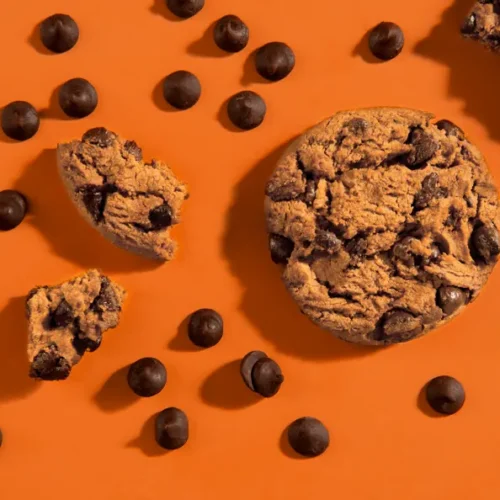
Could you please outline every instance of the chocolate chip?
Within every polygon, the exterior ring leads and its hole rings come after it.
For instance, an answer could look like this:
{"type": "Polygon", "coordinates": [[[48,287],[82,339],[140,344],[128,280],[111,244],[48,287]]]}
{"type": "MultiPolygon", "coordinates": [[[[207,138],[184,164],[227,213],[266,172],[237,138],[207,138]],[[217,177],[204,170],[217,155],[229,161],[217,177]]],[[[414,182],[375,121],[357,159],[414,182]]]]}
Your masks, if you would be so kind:
{"type": "Polygon", "coordinates": [[[214,309],[199,309],[191,315],[188,326],[188,335],[190,339],[196,346],[206,348],[212,347],[219,343],[223,335],[223,319],[214,309]]]}
{"type": "Polygon", "coordinates": [[[421,319],[415,317],[407,311],[395,309],[385,313],[382,324],[383,337],[381,340],[388,344],[404,342],[411,340],[421,333],[423,329],[421,319]]]}
{"type": "Polygon", "coordinates": [[[392,253],[393,257],[399,260],[408,266],[415,266],[415,258],[416,256],[411,247],[419,240],[411,236],[406,236],[400,241],[396,242],[392,249],[392,253]]]}
{"type": "Polygon", "coordinates": [[[445,226],[449,226],[455,229],[458,229],[459,227],[462,215],[459,209],[452,205],[452,206],[449,207],[448,216],[444,223],[445,226]]]}
{"type": "Polygon", "coordinates": [[[54,14],[43,21],[40,26],[40,34],[41,40],[44,46],[51,51],[57,53],[63,53],[74,47],[79,38],[79,29],[77,24],[69,15],[63,14],[54,14]]]}
{"type": "Polygon", "coordinates": [[[369,36],[369,47],[374,56],[382,60],[387,61],[392,59],[399,55],[403,48],[405,39],[402,30],[397,24],[390,22],[382,22],[373,28],[369,36]]]}
{"type": "Polygon", "coordinates": [[[266,357],[256,361],[253,367],[251,374],[253,384],[255,392],[256,392],[262,396],[268,398],[274,396],[279,390],[284,380],[280,367],[274,360],[266,357]]]}
{"type": "Polygon", "coordinates": [[[467,302],[467,295],[464,291],[459,288],[452,286],[441,286],[437,292],[437,302],[438,306],[442,309],[445,315],[451,315],[467,302]]]}
{"type": "Polygon", "coordinates": [[[73,346],[80,356],[83,356],[85,352],[93,352],[97,350],[100,346],[102,342],[102,334],[96,339],[92,339],[88,337],[80,337],[76,335],[73,340],[73,346]]]}
{"type": "Polygon", "coordinates": [[[167,380],[167,372],[165,367],[162,362],[155,358],[150,357],[146,357],[136,361],[129,367],[127,379],[129,386],[135,394],[141,397],[151,397],[162,391],[166,384],[167,380]]]}
{"type": "Polygon", "coordinates": [[[249,39],[249,28],[240,18],[234,15],[226,15],[217,21],[214,30],[214,39],[217,46],[221,49],[227,52],[234,53],[239,52],[247,46],[249,39]]]}
{"type": "Polygon", "coordinates": [[[439,176],[435,173],[431,173],[423,179],[420,191],[416,193],[414,200],[413,206],[418,210],[426,208],[430,203],[433,199],[440,198],[444,197],[448,195],[447,189],[439,186],[439,176]]]}
{"type": "Polygon", "coordinates": [[[265,103],[261,96],[252,91],[242,91],[232,96],[228,102],[227,110],[229,118],[235,126],[243,130],[250,130],[259,126],[263,121],[265,117],[267,108],[265,103]]]}
{"type": "Polygon", "coordinates": [[[55,346],[51,346],[48,350],[42,350],[36,355],[31,365],[29,376],[32,378],[36,378],[47,381],[62,380],[66,379],[69,375],[71,371],[71,366],[65,358],[61,356],[55,346]]]}
{"type": "Polygon", "coordinates": [[[307,457],[315,457],[320,455],[325,452],[329,445],[330,440],[328,431],[321,421],[312,417],[302,417],[291,423],[288,429],[288,440],[292,448],[298,453],[307,457]]]}
{"type": "Polygon", "coordinates": [[[30,103],[23,101],[14,101],[5,106],[2,111],[1,122],[2,130],[9,138],[20,141],[26,140],[34,136],[38,131],[40,124],[39,116],[35,108],[30,103]]]}
{"type": "Polygon", "coordinates": [[[269,239],[269,247],[272,261],[277,264],[286,264],[292,253],[294,249],[294,242],[287,238],[278,234],[270,234],[269,239]]]}
{"type": "Polygon", "coordinates": [[[348,128],[350,132],[356,135],[360,135],[364,133],[369,127],[369,123],[365,120],[361,118],[353,118],[344,124],[344,127],[348,128]]]}
{"type": "Polygon", "coordinates": [[[124,144],[124,149],[130,154],[135,157],[138,162],[142,161],[143,157],[142,150],[137,144],[135,141],[127,140],[124,144]]]}
{"type": "Polygon", "coordinates": [[[201,95],[201,85],[199,79],[193,74],[187,71],[181,70],[168,75],[165,79],[163,86],[163,94],[166,101],[172,106],[180,110],[185,110],[190,108],[197,103],[201,95]]]}
{"type": "Polygon", "coordinates": [[[106,148],[112,146],[117,137],[114,133],[110,131],[103,127],[97,127],[89,130],[83,135],[82,140],[89,143],[97,146],[101,148],[106,148]]]}
{"type": "Polygon", "coordinates": [[[449,120],[444,119],[436,122],[436,127],[440,130],[444,131],[447,136],[453,136],[459,139],[463,140],[465,137],[463,130],[449,120]]]}
{"type": "Polygon", "coordinates": [[[342,244],[336,235],[332,232],[324,230],[317,230],[316,233],[315,241],[318,246],[329,253],[334,253],[341,249],[342,244]]]}
{"type": "Polygon", "coordinates": [[[307,180],[307,181],[305,190],[302,196],[303,200],[307,205],[311,205],[314,201],[316,196],[316,182],[312,179],[307,180]]]}
{"type": "Polygon", "coordinates": [[[185,445],[189,437],[189,428],[188,419],[185,413],[181,410],[175,407],[171,407],[164,410],[157,415],[155,425],[155,438],[158,445],[165,449],[172,450],[178,449],[185,445]]]}
{"type": "Polygon", "coordinates": [[[55,310],[51,315],[51,319],[50,320],[52,328],[64,328],[68,326],[73,323],[74,317],[74,313],[72,308],[66,300],[63,298],[55,310]]]}
{"type": "Polygon", "coordinates": [[[149,219],[152,225],[153,230],[159,230],[164,229],[172,225],[172,211],[169,205],[165,201],[163,204],[151,210],[149,214],[149,219]]]}
{"type": "Polygon", "coordinates": [[[87,185],[83,187],[80,191],[82,195],[82,200],[87,210],[95,222],[98,223],[102,220],[103,213],[105,208],[107,194],[104,190],[102,186],[87,185]]]}
{"type": "Polygon", "coordinates": [[[476,17],[474,13],[473,13],[468,16],[464,22],[461,27],[461,33],[465,35],[471,35],[475,34],[476,30],[476,17]]]}
{"type": "Polygon", "coordinates": [[[240,373],[245,383],[249,389],[255,392],[256,391],[253,380],[252,376],[252,372],[255,365],[258,360],[263,359],[268,359],[266,354],[261,351],[251,351],[244,356],[241,362],[240,367],[240,373]]]}
{"type": "Polygon", "coordinates": [[[27,202],[25,197],[17,191],[13,190],[0,191],[0,230],[5,231],[11,230],[18,226],[24,219],[27,212],[27,202]]]}
{"type": "Polygon", "coordinates": [[[500,252],[500,240],[498,230],[492,225],[480,225],[473,230],[471,237],[471,242],[472,248],[479,257],[487,263],[492,263],[500,252]]]}
{"type": "Polygon", "coordinates": [[[363,237],[356,237],[347,242],[346,246],[346,250],[353,256],[360,256],[365,255],[368,247],[368,241],[363,237]]]}
{"type": "Polygon", "coordinates": [[[167,7],[172,13],[178,17],[185,19],[189,18],[193,16],[199,12],[204,6],[206,0],[166,0],[167,7]]]}
{"type": "Polygon", "coordinates": [[[295,56],[293,50],[286,44],[282,42],[270,42],[258,49],[255,56],[255,63],[257,72],[264,78],[271,81],[278,81],[283,79],[291,73],[295,65],[295,56]]]}
{"type": "Polygon", "coordinates": [[[461,383],[453,377],[447,376],[439,376],[432,379],[426,386],[426,397],[429,404],[436,412],[447,415],[453,414],[459,411],[462,407],[465,401],[465,392],[461,383]]]}
{"type": "Polygon", "coordinates": [[[59,90],[59,104],[64,113],[69,116],[75,118],[82,118],[88,116],[96,109],[98,102],[98,98],[96,90],[90,82],[82,78],[74,78],[64,83],[59,90]]]}
{"type": "Polygon", "coordinates": [[[406,165],[410,167],[419,167],[433,157],[439,146],[432,136],[428,134],[418,127],[410,133],[409,141],[413,148],[408,155],[406,159],[406,165]]]}
{"type": "Polygon", "coordinates": [[[100,291],[98,295],[94,300],[90,307],[92,310],[100,312],[116,312],[121,310],[121,306],[119,301],[109,279],[104,276],[101,279],[101,287],[100,291]]]}

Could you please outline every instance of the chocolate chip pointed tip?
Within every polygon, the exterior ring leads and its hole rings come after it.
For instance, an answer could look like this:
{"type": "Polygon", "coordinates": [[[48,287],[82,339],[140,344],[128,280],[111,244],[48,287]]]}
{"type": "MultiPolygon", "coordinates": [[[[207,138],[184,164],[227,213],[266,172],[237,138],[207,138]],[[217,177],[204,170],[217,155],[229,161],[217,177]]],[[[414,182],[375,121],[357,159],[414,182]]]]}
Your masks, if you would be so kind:
{"type": "Polygon", "coordinates": [[[49,50],[55,53],[63,53],[68,51],[76,45],[80,34],[78,25],[72,17],[66,14],[54,14],[43,21],[40,25],[40,35],[43,45],[49,50]]]}
{"type": "Polygon", "coordinates": [[[426,397],[429,404],[435,411],[444,415],[451,415],[457,412],[463,407],[465,400],[465,391],[461,383],[453,377],[445,375],[433,378],[426,386],[426,397]]]}
{"type": "Polygon", "coordinates": [[[244,356],[240,364],[240,373],[242,377],[244,382],[249,389],[255,392],[255,387],[253,382],[252,373],[254,367],[257,361],[261,359],[266,359],[267,355],[261,351],[251,351],[244,356]]]}

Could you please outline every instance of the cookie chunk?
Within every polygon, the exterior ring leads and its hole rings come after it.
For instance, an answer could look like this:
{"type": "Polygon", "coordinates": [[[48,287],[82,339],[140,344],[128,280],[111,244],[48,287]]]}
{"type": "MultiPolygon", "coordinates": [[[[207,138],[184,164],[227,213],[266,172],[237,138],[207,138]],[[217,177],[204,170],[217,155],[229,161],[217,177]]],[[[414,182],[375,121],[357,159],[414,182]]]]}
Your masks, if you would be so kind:
{"type": "Polygon", "coordinates": [[[500,249],[498,195],[481,154],[466,138],[462,130],[448,120],[434,122],[428,113],[406,109],[378,108],[339,113],[310,130],[289,147],[279,162],[267,185],[266,209],[271,256],[274,262],[284,266],[283,279],[290,292],[304,313],[317,324],[345,340],[361,344],[384,345],[411,340],[437,327],[456,315],[477,296],[495,265],[500,249]]]}
{"type": "Polygon", "coordinates": [[[177,179],[169,167],[160,161],[154,160],[149,163],[143,161],[141,148],[133,141],[124,140],[112,132],[103,128],[94,128],[84,134],[82,140],[58,145],[58,163],[61,176],[71,197],[85,218],[107,238],[120,247],[146,257],[165,261],[173,258],[177,246],[170,236],[170,228],[179,222],[181,206],[188,195],[187,187],[177,179]]]}
{"type": "Polygon", "coordinates": [[[480,0],[474,4],[471,11],[462,24],[461,31],[464,37],[473,39],[478,41],[484,45],[490,50],[500,52],[500,21],[499,17],[500,11],[500,2],[497,0],[480,0]]]}
{"type": "Polygon", "coordinates": [[[26,310],[29,323],[28,357],[31,364],[30,377],[46,380],[63,380],[68,377],[73,366],[79,362],[86,351],[95,351],[101,344],[102,335],[105,331],[118,325],[122,304],[126,295],[125,290],[95,269],[59,285],[36,287],[27,295],[26,310]]]}

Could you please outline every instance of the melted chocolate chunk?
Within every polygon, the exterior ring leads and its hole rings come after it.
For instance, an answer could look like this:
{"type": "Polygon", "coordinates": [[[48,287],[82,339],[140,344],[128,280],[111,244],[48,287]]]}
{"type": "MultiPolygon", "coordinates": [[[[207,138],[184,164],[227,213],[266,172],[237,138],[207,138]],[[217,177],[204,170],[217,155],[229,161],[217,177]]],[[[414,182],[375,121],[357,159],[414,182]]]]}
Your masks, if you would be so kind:
{"type": "Polygon", "coordinates": [[[489,264],[496,260],[497,255],[500,253],[500,240],[498,230],[492,225],[480,225],[473,230],[470,243],[471,252],[476,261],[480,259],[489,264]]]}
{"type": "Polygon", "coordinates": [[[150,211],[149,218],[152,225],[152,230],[161,230],[166,228],[172,225],[172,211],[169,205],[166,202],[161,205],[157,207],[150,211]]]}
{"type": "Polygon", "coordinates": [[[410,133],[409,142],[413,147],[412,151],[408,155],[406,159],[406,165],[411,168],[417,168],[421,166],[432,158],[438,149],[439,146],[432,136],[421,129],[417,128],[410,133]]]}
{"type": "Polygon", "coordinates": [[[48,351],[44,350],[40,351],[35,357],[31,365],[30,373],[30,377],[48,381],[63,380],[67,378],[71,371],[71,367],[65,358],[59,355],[58,351],[56,346],[51,346],[48,351]]]}
{"type": "Polygon", "coordinates": [[[64,299],[63,299],[52,314],[50,322],[52,328],[64,328],[68,326],[73,323],[74,317],[74,312],[68,302],[64,299]]]}
{"type": "Polygon", "coordinates": [[[285,237],[278,234],[271,234],[269,237],[269,247],[272,259],[274,263],[279,264],[286,264],[292,253],[294,249],[294,245],[293,241],[285,237]]]}

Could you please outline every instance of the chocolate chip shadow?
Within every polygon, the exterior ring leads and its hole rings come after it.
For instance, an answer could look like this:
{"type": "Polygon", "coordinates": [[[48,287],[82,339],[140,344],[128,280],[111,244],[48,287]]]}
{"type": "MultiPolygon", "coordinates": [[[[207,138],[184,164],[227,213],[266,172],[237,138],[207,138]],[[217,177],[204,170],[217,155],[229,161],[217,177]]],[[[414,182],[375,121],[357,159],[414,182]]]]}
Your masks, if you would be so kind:
{"type": "Polygon", "coordinates": [[[148,457],[160,457],[170,453],[170,451],[159,446],[155,439],[155,425],[157,414],[154,414],[147,419],[142,428],[138,437],[130,441],[126,444],[126,448],[132,448],[139,449],[142,453],[148,457]]]}
{"type": "Polygon", "coordinates": [[[441,414],[434,410],[429,404],[426,395],[427,383],[421,389],[418,394],[416,402],[418,409],[428,417],[437,418],[444,418],[448,415],[441,414]]]}
{"type": "Polygon", "coordinates": [[[199,57],[220,58],[225,58],[231,56],[232,54],[224,51],[217,46],[214,40],[214,28],[218,21],[213,21],[202,35],[202,37],[192,42],[187,49],[188,54],[199,57]]]}
{"type": "Polygon", "coordinates": [[[58,175],[55,149],[46,149],[27,167],[16,183],[14,188],[22,193],[27,197],[30,208],[25,222],[36,228],[51,246],[52,251],[63,258],[85,268],[96,267],[111,272],[121,272],[154,269],[161,263],[139,257],[119,249],[106,240],[81,217],[69,198],[58,175]]]}
{"type": "Polygon", "coordinates": [[[379,349],[348,344],[323,331],[302,315],[281,280],[279,267],[271,261],[269,250],[264,211],[264,196],[266,183],[277,162],[289,143],[273,151],[243,178],[234,191],[233,204],[228,213],[224,238],[223,251],[230,264],[231,271],[240,281],[245,289],[240,307],[256,328],[267,340],[272,342],[280,352],[304,359],[312,359],[323,360],[356,357],[376,353],[379,349]]]}
{"type": "Polygon", "coordinates": [[[41,38],[40,32],[41,22],[35,26],[30,34],[27,39],[27,41],[39,54],[46,55],[57,55],[56,53],[51,51],[42,43],[41,38]]]}
{"type": "Polygon", "coordinates": [[[104,412],[111,413],[127,408],[139,400],[139,398],[130,388],[127,383],[127,376],[129,368],[128,364],[113,373],[106,381],[99,391],[94,395],[94,401],[99,408],[104,412]]]}
{"type": "Polygon", "coordinates": [[[159,15],[171,21],[176,22],[181,22],[186,20],[181,18],[174,15],[168,8],[165,0],[152,0],[152,4],[150,8],[150,12],[154,14],[159,15]]]}
{"type": "Polygon", "coordinates": [[[448,66],[449,72],[448,95],[453,98],[458,98],[463,101],[465,113],[480,121],[487,128],[490,135],[493,139],[500,139],[500,115],[492,104],[497,101],[498,89],[500,85],[500,63],[498,54],[494,54],[489,52],[476,41],[462,39],[460,32],[460,27],[467,16],[473,3],[469,0],[455,0],[451,6],[444,12],[440,23],[433,28],[428,37],[418,43],[415,48],[416,53],[448,66]]]}

